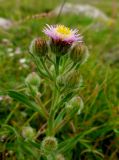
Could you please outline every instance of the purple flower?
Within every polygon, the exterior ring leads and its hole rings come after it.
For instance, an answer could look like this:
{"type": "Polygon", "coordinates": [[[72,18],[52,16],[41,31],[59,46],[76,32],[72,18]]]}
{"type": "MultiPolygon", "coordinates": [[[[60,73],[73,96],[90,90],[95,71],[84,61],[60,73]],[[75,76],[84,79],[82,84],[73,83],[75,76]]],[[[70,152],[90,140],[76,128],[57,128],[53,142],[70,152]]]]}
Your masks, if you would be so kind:
{"type": "Polygon", "coordinates": [[[78,31],[79,30],[75,29],[74,30],[64,26],[65,25],[48,25],[44,28],[43,32],[50,37],[53,41],[64,42],[66,43],[64,44],[71,44],[75,42],[82,42],[82,37],[81,37],[79,33],[78,35],[78,31]]]}

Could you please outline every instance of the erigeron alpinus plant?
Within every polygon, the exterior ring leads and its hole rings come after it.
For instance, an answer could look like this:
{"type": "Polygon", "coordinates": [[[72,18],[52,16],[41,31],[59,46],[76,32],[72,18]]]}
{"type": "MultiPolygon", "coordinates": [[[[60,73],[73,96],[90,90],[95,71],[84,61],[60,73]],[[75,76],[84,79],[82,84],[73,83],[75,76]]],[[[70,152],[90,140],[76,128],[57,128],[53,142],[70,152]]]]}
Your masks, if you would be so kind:
{"type": "MultiPolygon", "coordinates": [[[[25,81],[26,87],[25,93],[20,93],[16,91],[8,91],[9,96],[24,104],[37,113],[43,118],[43,132],[35,132],[29,127],[23,127],[21,130],[21,136],[26,139],[29,143],[38,149],[39,157],[34,157],[37,159],[43,158],[49,160],[55,160],[67,159],[66,152],[71,150],[82,136],[84,135],[76,134],[71,139],[69,135],[65,141],[62,140],[62,136],[58,136],[67,125],[71,124],[75,125],[84,107],[82,98],[80,96],[80,88],[82,84],[82,76],[80,73],[80,65],[84,63],[87,59],[88,55],[88,50],[86,46],[83,41],[82,37],[77,29],[71,29],[62,25],[46,25],[43,31],[48,38],[46,40],[42,38],[35,38],[31,43],[29,50],[33,60],[37,67],[37,73],[33,72],[34,73],[29,74],[25,81]],[[42,139],[38,138],[42,134],[42,139]]],[[[3,126],[12,130],[8,125],[3,126]]],[[[13,129],[14,134],[17,134],[13,129]]],[[[20,135],[17,135],[18,138],[20,135]]]]}

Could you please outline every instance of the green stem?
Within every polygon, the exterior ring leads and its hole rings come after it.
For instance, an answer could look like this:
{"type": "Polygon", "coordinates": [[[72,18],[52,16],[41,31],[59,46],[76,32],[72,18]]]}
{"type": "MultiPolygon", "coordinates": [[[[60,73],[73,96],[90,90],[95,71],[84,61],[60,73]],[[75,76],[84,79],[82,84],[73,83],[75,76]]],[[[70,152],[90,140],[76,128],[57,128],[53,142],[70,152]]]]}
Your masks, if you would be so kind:
{"type": "Polygon", "coordinates": [[[73,69],[76,65],[74,62],[65,72],[64,74],[66,74],[73,69]]]}
{"type": "Polygon", "coordinates": [[[36,95],[35,99],[37,103],[37,105],[38,103],[41,109],[44,114],[44,115],[47,120],[49,115],[45,107],[42,103],[39,97],[37,96],[36,95]]]}
{"type": "Polygon", "coordinates": [[[18,102],[15,107],[10,113],[6,119],[4,124],[7,124],[11,118],[12,116],[19,107],[19,106],[18,102]]]}
{"type": "Polygon", "coordinates": [[[40,59],[40,60],[42,64],[42,65],[47,73],[50,79],[53,80],[52,76],[47,67],[45,64],[44,60],[42,59],[40,59]]]}
{"type": "Polygon", "coordinates": [[[39,66],[38,60],[37,60],[36,56],[35,56],[30,52],[31,55],[37,67],[37,69],[41,77],[45,78],[48,77],[41,69],[39,66]]]}
{"type": "Polygon", "coordinates": [[[58,125],[54,128],[53,133],[56,134],[59,129],[63,127],[66,123],[68,123],[71,118],[71,116],[70,118],[68,114],[58,125]]]}
{"type": "Polygon", "coordinates": [[[59,96],[57,91],[58,91],[56,87],[55,87],[53,91],[53,95],[52,102],[50,110],[48,122],[47,135],[49,136],[53,136],[53,125],[54,127],[53,123],[54,125],[54,119],[55,115],[54,112],[55,114],[54,110],[58,102],[58,100],[59,96]]]}
{"type": "Polygon", "coordinates": [[[51,63],[55,65],[55,62],[47,55],[46,57],[51,63]]]}
{"type": "Polygon", "coordinates": [[[60,75],[59,74],[59,70],[60,58],[59,56],[56,56],[56,64],[55,64],[56,76],[60,75]]]}

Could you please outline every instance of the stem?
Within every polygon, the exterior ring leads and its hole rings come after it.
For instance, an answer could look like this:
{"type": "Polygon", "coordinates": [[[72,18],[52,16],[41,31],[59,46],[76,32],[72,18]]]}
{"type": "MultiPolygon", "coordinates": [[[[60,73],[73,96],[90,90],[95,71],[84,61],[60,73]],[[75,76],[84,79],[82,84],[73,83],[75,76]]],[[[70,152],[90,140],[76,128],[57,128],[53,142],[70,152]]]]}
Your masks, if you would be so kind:
{"type": "Polygon", "coordinates": [[[38,60],[37,60],[36,56],[35,56],[30,52],[31,55],[34,60],[35,63],[37,67],[37,69],[40,74],[40,76],[45,78],[48,77],[41,69],[39,66],[38,60]]]}
{"type": "Polygon", "coordinates": [[[34,113],[33,113],[31,117],[23,124],[22,128],[30,123],[31,120],[39,114],[40,113],[36,112],[34,113]]]}
{"type": "Polygon", "coordinates": [[[53,80],[52,76],[47,67],[45,64],[44,60],[42,59],[40,59],[40,60],[42,64],[42,65],[47,73],[50,79],[53,80]]]}
{"type": "Polygon", "coordinates": [[[58,125],[54,128],[53,133],[56,134],[58,130],[64,126],[71,118],[71,116],[70,118],[68,114],[58,125]]]}
{"type": "Polygon", "coordinates": [[[55,65],[55,62],[47,55],[46,57],[51,63],[55,65]]]}
{"type": "Polygon", "coordinates": [[[59,74],[59,70],[60,58],[59,56],[56,56],[56,64],[55,64],[56,76],[60,75],[59,74]]]}
{"type": "Polygon", "coordinates": [[[7,124],[11,118],[12,116],[19,107],[19,104],[16,104],[15,108],[12,110],[6,119],[4,123],[5,124],[7,124]]]}
{"type": "Polygon", "coordinates": [[[76,64],[74,62],[67,70],[64,74],[66,74],[76,66],[76,64]]]}
{"type": "Polygon", "coordinates": [[[35,98],[37,103],[38,103],[42,110],[44,114],[46,119],[48,119],[48,115],[49,117],[47,110],[46,109],[39,98],[39,97],[36,96],[35,98]]]}
{"type": "Polygon", "coordinates": [[[49,136],[53,136],[53,127],[55,114],[53,113],[55,113],[54,110],[57,104],[59,96],[57,90],[56,86],[53,91],[53,95],[52,102],[50,110],[48,122],[47,135],[49,136]]]}

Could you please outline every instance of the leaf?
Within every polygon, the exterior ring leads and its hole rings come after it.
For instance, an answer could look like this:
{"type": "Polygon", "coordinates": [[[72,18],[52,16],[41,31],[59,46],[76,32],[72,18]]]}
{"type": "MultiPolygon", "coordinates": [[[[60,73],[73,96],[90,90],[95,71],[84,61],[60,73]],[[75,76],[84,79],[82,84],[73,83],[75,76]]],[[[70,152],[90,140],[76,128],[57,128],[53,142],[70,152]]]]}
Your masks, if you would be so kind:
{"type": "Polygon", "coordinates": [[[4,123],[2,127],[8,129],[9,132],[14,133],[18,138],[19,136],[17,130],[13,127],[9,125],[5,124],[4,126],[4,123]]]}
{"type": "Polygon", "coordinates": [[[40,150],[41,144],[39,143],[37,143],[33,141],[29,140],[28,142],[34,146],[36,148],[40,150]]]}
{"type": "Polygon", "coordinates": [[[61,111],[56,118],[54,122],[54,126],[57,126],[62,120],[65,114],[65,109],[62,109],[61,111]]]}
{"type": "Polygon", "coordinates": [[[29,97],[24,94],[20,93],[16,91],[8,91],[8,95],[19,102],[20,102],[24,104],[28,107],[33,110],[41,113],[41,110],[34,102],[29,99],[29,97]]]}
{"type": "Polygon", "coordinates": [[[68,151],[69,152],[74,146],[79,140],[80,142],[80,138],[81,139],[86,135],[96,130],[98,127],[93,127],[95,128],[91,128],[91,129],[87,131],[82,133],[83,134],[79,134],[74,137],[67,140],[65,140],[65,141],[60,143],[58,149],[59,153],[62,152],[60,153],[64,153],[68,151]]]}
{"type": "Polygon", "coordinates": [[[18,144],[21,149],[21,151],[22,149],[24,153],[24,150],[26,154],[27,153],[29,155],[31,155],[37,160],[37,155],[35,151],[32,147],[32,146],[28,144],[30,143],[24,142],[23,142],[19,140],[20,141],[17,141],[18,144]]]}

